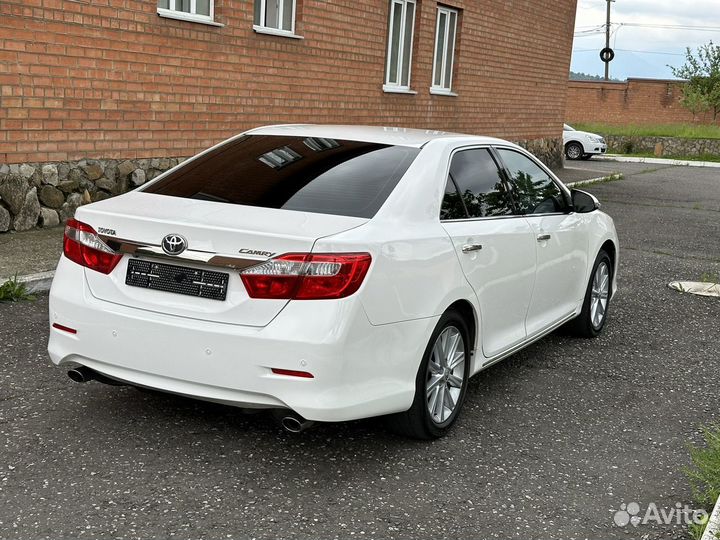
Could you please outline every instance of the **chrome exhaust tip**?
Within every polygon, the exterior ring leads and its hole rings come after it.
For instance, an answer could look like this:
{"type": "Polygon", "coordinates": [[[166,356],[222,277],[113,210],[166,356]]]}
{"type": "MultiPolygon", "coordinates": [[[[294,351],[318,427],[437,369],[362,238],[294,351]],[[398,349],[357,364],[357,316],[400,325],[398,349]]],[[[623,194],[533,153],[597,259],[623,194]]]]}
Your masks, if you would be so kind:
{"type": "Polygon", "coordinates": [[[105,384],[113,386],[124,386],[127,384],[122,381],[113,379],[86,366],[79,366],[69,370],[67,373],[71,380],[77,383],[85,383],[93,380],[105,384]]]}
{"type": "Polygon", "coordinates": [[[80,366],[75,368],[71,369],[67,372],[68,375],[71,380],[77,383],[84,383],[95,379],[95,372],[91,369],[84,366],[80,366]]]}
{"type": "Polygon", "coordinates": [[[300,433],[308,429],[314,425],[314,421],[307,420],[298,414],[291,411],[283,410],[278,410],[274,415],[283,429],[290,433],[300,433]]]}

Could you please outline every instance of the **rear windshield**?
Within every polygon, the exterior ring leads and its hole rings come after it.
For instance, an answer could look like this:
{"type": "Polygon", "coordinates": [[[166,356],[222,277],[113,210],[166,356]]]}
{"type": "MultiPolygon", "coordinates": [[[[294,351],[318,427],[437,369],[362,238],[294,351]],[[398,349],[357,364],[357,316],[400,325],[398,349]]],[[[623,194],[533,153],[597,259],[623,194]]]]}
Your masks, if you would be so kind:
{"type": "Polygon", "coordinates": [[[157,182],[147,186],[143,191],[156,194],[243,205],[366,218],[372,218],[388,197],[419,152],[416,148],[323,138],[252,135],[230,142],[179,168],[157,182]]]}

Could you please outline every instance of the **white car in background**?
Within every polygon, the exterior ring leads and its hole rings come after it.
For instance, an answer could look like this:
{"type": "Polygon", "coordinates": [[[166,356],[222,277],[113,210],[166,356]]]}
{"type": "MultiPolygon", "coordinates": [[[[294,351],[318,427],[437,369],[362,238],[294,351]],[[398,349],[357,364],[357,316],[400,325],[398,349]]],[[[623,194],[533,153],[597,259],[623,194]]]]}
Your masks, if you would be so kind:
{"type": "Polygon", "coordinates": [[[563,141],[566,158],[572,160],[588,160],[594,155],[603,154],[607,152],[607,145],[605,139],[600,135],[577,130],[564,123],[563,132],[563,141]]]}
{"type": "Polygon", "coordinates": [[[343,421],[389,414],[396,429],[416,438],[441,437],[456,420],[466,394],[469,377],[569,322],[580,336],[594,337],[602,331],[616,284],[618,241],[612,219],[599,210],[598,200],[583,191],[568,189],[538,160],[518,146],[499,139],[399,128],[294,125],[257,128],[228,140],[188,160],[131,193],[81,207],[66,227],[63,252],[51,289],[49,354],[54,364],[68,366],[72,380],[130,384],[240,407],[273,409],[285,429],[299,432],[313,421],[343,421]]]}

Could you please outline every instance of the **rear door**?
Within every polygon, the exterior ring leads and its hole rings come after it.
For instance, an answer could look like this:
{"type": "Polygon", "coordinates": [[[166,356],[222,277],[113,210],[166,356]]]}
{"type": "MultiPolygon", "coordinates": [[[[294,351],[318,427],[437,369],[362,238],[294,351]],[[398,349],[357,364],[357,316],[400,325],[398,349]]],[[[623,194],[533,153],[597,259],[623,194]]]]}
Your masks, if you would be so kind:
{"type": "Polygon", "coordinates": [[[567,195],[544,167],[523,153],[511,148],[496,148],[512,187],[513,198],[518,213],[526,217],[532,229],[537,260],[536,283],[527,314],[526,329],[530,336],[551,326],[573,314],[584,294],[585,284],[585,272],[588,265],[588,236],[585,223],[581,215],[571,212],[567,195]]]}
{"type": "Polygon", "coordinates": [[[515,216],[508,185],[488,147],[457,150],[452,156],[441,214],[442,225],[452,240],[463,271],[477,295],[481,311],[482,325],[480,332],[484,356],[491,357],[499,354],[524,340],[526,336],[525,321],[535,277],[535,249],[533,232],[525,217],[515,216]]]}

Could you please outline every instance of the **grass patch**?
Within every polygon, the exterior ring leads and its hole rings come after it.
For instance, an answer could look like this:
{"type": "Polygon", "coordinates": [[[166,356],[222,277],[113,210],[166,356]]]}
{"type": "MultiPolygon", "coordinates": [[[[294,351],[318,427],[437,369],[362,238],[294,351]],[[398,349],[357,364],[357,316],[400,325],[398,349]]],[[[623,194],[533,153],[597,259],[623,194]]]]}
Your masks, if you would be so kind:
{"type": "MultiPolygon", "coordinates": [[[[696,447],[690,446],[690,455],[694,466],[685,471],[690,481],[694,497],[697,503],[709,513],[713,510],[717,500],[720,496],[720,426],[703,428],[704,445],[696,447]]],[[[706,524],[690,526],[690,533],[693,538],[701,538],[706,524]]]]}
{"type": "Polygon", "coordinates": [[[695,139],[720,139],[720,126],[714,125],[676,124],[641,125],[622,125],[618,126],[599,123],[589,123],[585,124],[574,124],[573,127],[578,130],[601,134],[607,136],[628,136],[649,137],[653,136],[695,139]]]}
{"type": "Polygon", "coordinates": [[[600,184],[604,184],[621,180],[625,177],[622,173],[614,173],[609,175],[598,180],[590,181],[583,181],[577,182],[572,184],[572,188],[580,189],[584,187],[600,184]]]}
{"type": "Polygon", "coordinates": [[[688,526],[688,530],[691,540],[701,540],[704,534],[705,529],[709,521],[709,516],[706,516],[702,523],[690,523],[688,526]]]}
{"type": "MultiPolygon", "coordinates": [[[[663,155],[661,159],[670,159],[686,161],[715,162],[720,162],[720,155],[714,154],[703,154],[696,156],[670,155],[663,155]]],[[[617,154],[624,157],[626,157],[656,158],[655,154],[651,152],[632,152],[630,153],[617,154]]]]}
{"type": "Polygon", "coordinates": [[[16,275],[15,277],[0,285],[0,302],[16,302],[26,300],[34,300],[36,297],[29,292],[25,283],[19,282],[16,275]]]}
{"type": "Polygon", "coordinates": [[[700,282],[707,283],[720,283],[720,274],[716,273],[708,272],[703,272],[700,277],[700,282]]]}

